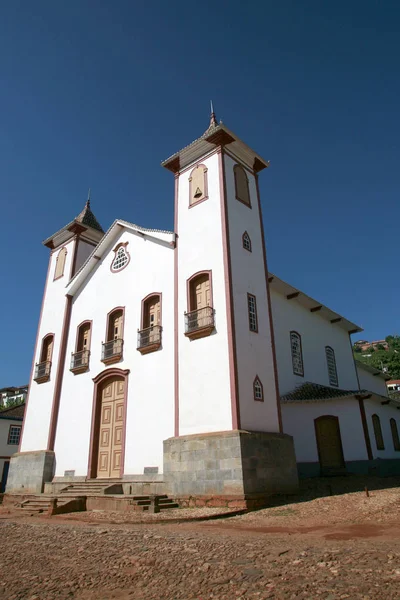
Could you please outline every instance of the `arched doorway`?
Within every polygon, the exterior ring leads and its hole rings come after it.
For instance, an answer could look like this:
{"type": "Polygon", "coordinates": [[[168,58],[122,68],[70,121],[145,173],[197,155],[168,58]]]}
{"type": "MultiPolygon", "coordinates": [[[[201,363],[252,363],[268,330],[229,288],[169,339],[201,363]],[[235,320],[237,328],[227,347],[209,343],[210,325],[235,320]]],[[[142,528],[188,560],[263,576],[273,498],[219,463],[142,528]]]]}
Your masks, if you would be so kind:
{"type": "Polygon", "coordinates": [[[339,469],[343,469],[345,465],[344,460],[341,437],[340,433],[339,420],[336,416],[325,415],[315,419],[315,428],[319,459],[321,471],[326,471],[339,469]]]}
{"type": "Polygon", "coordinates": [[[88,477],[109,479],[122,477],[124,464],[126,408],[128,378],[129,370],[113,369],[107,369],[93,379],[95,385],[94,392],[91,436],[88,472],[88,477]]]}

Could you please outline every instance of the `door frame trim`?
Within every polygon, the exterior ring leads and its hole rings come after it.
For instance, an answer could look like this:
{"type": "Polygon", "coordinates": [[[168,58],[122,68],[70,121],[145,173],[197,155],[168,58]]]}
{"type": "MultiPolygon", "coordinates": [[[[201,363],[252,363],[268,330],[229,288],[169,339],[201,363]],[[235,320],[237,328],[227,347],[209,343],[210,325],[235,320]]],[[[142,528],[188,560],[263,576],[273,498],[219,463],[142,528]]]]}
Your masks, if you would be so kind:
{"type": "Polygon", "coordinates": [[[126,426],[128,387],[128,378],[130,371],[129,369],[124,370],[117,368],[110,368],[102,371],[97,376],[93,378],[94,386],[93,395],[92,414],[89,449],[88,468],[87,479],[97,478],[97,463],[98,453],[99,431],[100,431],[99,422],[101,400],[100,393],[100,387],[107,379],[115,377],[120,377],[125,381],[124,392],[124,414],[123,431],[121,455],[120,477],[122,478],[124,471],[125,454],[126,426]]]}
{"type": "Polygon", "coordinates": [[[344,457],[342,439],[339,420],[338,416],[330,415],[322,415],[314,419],[314,424],[318,456],[320,466],[321,470],[328,467],[322,465],[321,458],[320,447],[318,437],[317,426],[317,422],[321,421],[322,419],[326,419],[333,420],[337,423],[337,427],[339,434],[340,449],[341,453],[342,467],[345,467],[345,461],[344,457]]]}

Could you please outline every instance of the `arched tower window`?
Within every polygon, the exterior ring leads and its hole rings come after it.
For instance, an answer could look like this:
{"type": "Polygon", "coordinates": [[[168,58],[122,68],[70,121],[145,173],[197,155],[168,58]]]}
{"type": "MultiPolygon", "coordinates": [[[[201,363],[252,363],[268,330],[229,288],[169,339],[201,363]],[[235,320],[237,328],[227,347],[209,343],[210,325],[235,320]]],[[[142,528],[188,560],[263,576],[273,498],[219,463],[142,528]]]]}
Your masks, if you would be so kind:
{"type": "Polygon", "coordinates": [[[77,327],[76,348],[74,353],[72,353],[70,370],[76,373],[85,372],[88,368],[89,364],[91,333],[91,321],[86,321],[77,327]]]}
{"type": "Polygon", "coordinates": [[[120,307],[113,309],[107,316],[106,341],[103,345],[102,356],[102,361],[106,364],[110,364],[122,360],[123,349],[124,309],[120,307]]]}
{"type": "Polygon", "coordinates": [[[249,234],[245,231],[242,236],[242,242],[243,248],[250,252],[252,252],[252,245],[251,240],[249,234]]]}
{"type": "Polygon", "coordinates": [[[142,307],[141,328],[138,332],[138,344],[137,349],[143,354],[157,350],[161,345],[161,294],[157,293],[158,294],[151,294],[142,300],[142,307]]]}
{"type": "Polygon", "coordinates": [[[111,271],[116,272],[120,271],[125,268],[128,264],[130,260],[130,256],[127,250],[128,241],[124,243],[118,244],[114,250],[115,255],[111,265],[111,271]]]}
{"type": "Polygon", "coordinates": [[[396,451],[400,451],[400,442],[398,430],[396,420],[393,418],[390,419],[390,424],[393,442],[394,450],[396,451]]]}
{"type": "Polygon", "coordinates": [[[236,199],[248,206],[251,207],[248,178],[245,169],[241,165],[237,164],[234,167],[235,191],[236,199]]]}
{"type": "Polygon", "coordinates": [[[204,337],[211,334],[214,328],[214,310],[212,304],[212,284],[211,271],[203,271],[192,276],[187,282],[188,311],[185,314],[185,336],[192,338],[204,337]]]}
{"type": "Polygon", "coordinates": [[[385,449],[383,437],[380,420],[379,416],[377,414],[373,414],[375,415],[372,415],[372,420],[375,438],[377,450],[383,450],[385,449]]]}
{"type": "Polygon", "coordinates": [[[329,380],[329,385],[337,387],[338,385],[338,380],[336,364],[335,355],[334,350],[329,346],[325,347],[327,365],[329,380]]]}
{"type": "Polygon", "coordinates": [[[264,401],[263,386],[258,376],[255,377],[253,384],[253,396],[255,401],[258,401],[262,402],[264,401]]]}
{"type": "Polygon", "coordinates": [[[202,164],[196,166],[192,171],[189,178],[189,207],[199,202],[208,198],[207,168],[202,164]]]}
{"type": "Polygon", "coordinates": [[[42,383],[49,380],[50,376],[54,343],[54,334],[48,334],[42,339],[41,350],[38,363],[36,363],[35,369],[34,380],[38,383],[42,383]]]}
{"type": "Polygon", "coordinates": [[[304,376],[303,357],[302,353],[302,349],[301,336],[295,331],[290,331],[290,339],[292,360],[293,372],[295,375],[304,376]]]}
{"type": "Polygon", "coordinates": [[[57,256],[56,261],[54,276],[54,280],[63,277],[67,253],[67,250],[64,246],[59,252],[57,256]]]}

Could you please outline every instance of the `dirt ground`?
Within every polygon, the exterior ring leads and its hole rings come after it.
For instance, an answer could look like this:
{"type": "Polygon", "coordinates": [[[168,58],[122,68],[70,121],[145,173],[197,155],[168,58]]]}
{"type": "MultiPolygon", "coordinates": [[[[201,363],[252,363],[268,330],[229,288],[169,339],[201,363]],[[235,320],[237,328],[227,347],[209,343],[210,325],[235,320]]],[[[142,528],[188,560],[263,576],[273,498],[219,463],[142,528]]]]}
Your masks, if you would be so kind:
{"type": "Polygon", "coordinates": [[[400,486],[388,480],[367,495],[364,491],[341,493],[330,486],[329,496],[313,498],[309,489],[292,502],[245,514],[215,519],[223,510],[196,509],[170,510],[158,515],[93,512],[65,515],[61,517],[31,516],[0,507],[0,599],[29,600],[74,599],[78,600],[179,599],[302,599],[400,599],[400,486]],[[211,516],[211,520],[196,520],[211,516]]]}

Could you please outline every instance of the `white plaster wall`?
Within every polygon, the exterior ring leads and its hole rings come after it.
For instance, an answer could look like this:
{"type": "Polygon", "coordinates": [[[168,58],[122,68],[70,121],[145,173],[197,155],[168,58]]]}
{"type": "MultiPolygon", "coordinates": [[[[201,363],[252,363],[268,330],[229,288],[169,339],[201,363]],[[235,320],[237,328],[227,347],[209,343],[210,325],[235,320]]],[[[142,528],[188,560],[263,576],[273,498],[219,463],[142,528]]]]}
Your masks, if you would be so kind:
{"type": "Polygon", "coordinates": [[[75,272],[77,272],[89,256],[93,251],[95,246],[80,239],[78,242],[77,255],[76,257],[75,272]]]}
{"type": "Polygon", "coordinates": [[[178,291],[179,339],[179,431],[180,435],[227,430],[232,429],[232,421],[227,326],[223,254],[218,154],[198,162],[207,166],[209,199],[189,208],[189,180],[191,168],[179,176],[178,204],[178,291]],[[188,310],[186,282],[195,273],[204,270],[212,270],[213,301],[216,326],[215,331],[211,336],[195,340],[191,340],[184,335],[184,312],[188,310]]]}
{"type": "Polygon", "coordinates": [[[332,402],[308,403],[282,403],[281,407],[284,433],[293,435],[297,462],[319,462],[315,430],[314,419],[326,415],[338,416],[344,456],[345,461],[364,460],[368,459],[359,406],[357,399],[345,399],[332,402]]]}
{"type": "Polygon", "coordinates": [[[270,286],[277,361],[280,395],[284,395],[306,382],[312,382],[330,386],[325,351],[325,346],[329,345],[334,349],[337,369],[339,389],[358,390],[358,382],[348,333],[337,324],[332,324],[320,316],[317,312],[312,313],[301,305],[294,299],[288,300],[270,286]],[[290,333],[293,329],[301,335],[304,367],[304,377],[293,374],[290,340],[290,333]]]}
{"type": "Polygon", "coordinates": [[[385,380],[379,376],[375,376],[361,367],[361,366],[356,366],[357,370],[361,389],[365,389],[376,393],[383,396],[388,396],[385,380]]]}
{"type": "Polygon", "coordinates": [[[173,319],[173,251],[167,242],[156,243],[137,235],[123,229],[120,236],[110,248],[73,301],[71,320],[55,447],[56,455],[56,476],[63,476],[65,470],[75,470],[75,475],[87,475],[94,385],[92,379],[107,368],[101,361],[101,345],[105,340],[107,313],[117,306],[125,306],[124,342],[123,361],[109,366],[113,368],[129,369],[127,409],[126,419],[125,474],[141,474],[146,466],[157,467],[162,473],[163,457],[163,440],[173,435],[174,410],[173,319]],[[137,350],[137,331],[141,325],[141,300],[152,292],[162,292],[162,350],[142,356],[137,350]],[[75,348],[77,326],[86,319],[93,321],[91,342],[90,371],[76,375],[69,371],[71,354],[75,348]],[[131,260],[127,267],[118,273],[111,273],[110,265],[115,254],[112,250],[118,243],[127,241],[131,260]]]}
{"type": "Polygon", "coordinates": [[[230,245],[232,272],[232,286],[234,302],[240,414],[241,428],[260,431],[279,432],[279,424],[268,305],[265,276],[265,271],[261,230],[256,185],[254,176],[248,173],[251,208],[238,201],[235,196],[234,167],[236,163],[231,157],[224,156],[227,193],[230,245]],[[256,298],[258,319],[258,333],[249,331],[247,293],[253,294],[256,298]],[[253,383],[257,374],[263,384],[264,402],[253,401],[253,383]],[[252,253],[245,250],[242,244],[242,236],[245,231],[250,235],[252,246],[252,253]]]}
{"type": "Polygon", "coordinates": [[[387,459],[400,458],[400,452],[394,450],[392,435],[390,425],[390,419],[394,418],[396,421],[399,434],[400,436],[400,411],[395,406],[387,405],[381,405],[381,398],[371,398],[364,401],[366,417],[371,444],[373,458],[385,458],[387,459]],[[383,450],[377,450],[376,443],[372,421],[372,414],[377,414],[380,419],[381,426],[385,449],[383,450]]]}
{"type": "Polygon", "coordinates": [[[34,359],[35,364],[40,361],[41,343],[43,337],[49,333],[54,333],[54,342],[51,371],[49,381],[39,384],[32,379],[29,383],[29,396],[25,414],[25,421],[21,448],[21,452],[47,449],[49,427],[58,362],[62,327],[66,300],[65,296],[66,292],[65,287],[68,282],[75,241],[73,240],[64,246],[67,250],[66,261],[64,271],[64,276],[54,281],[54,274],[57,256],[61,248],[52,253],[50,257],[50,267],[47,284],[45,303],[43,307],[42,318],[38,333],[38,342],[34,359]]]}

